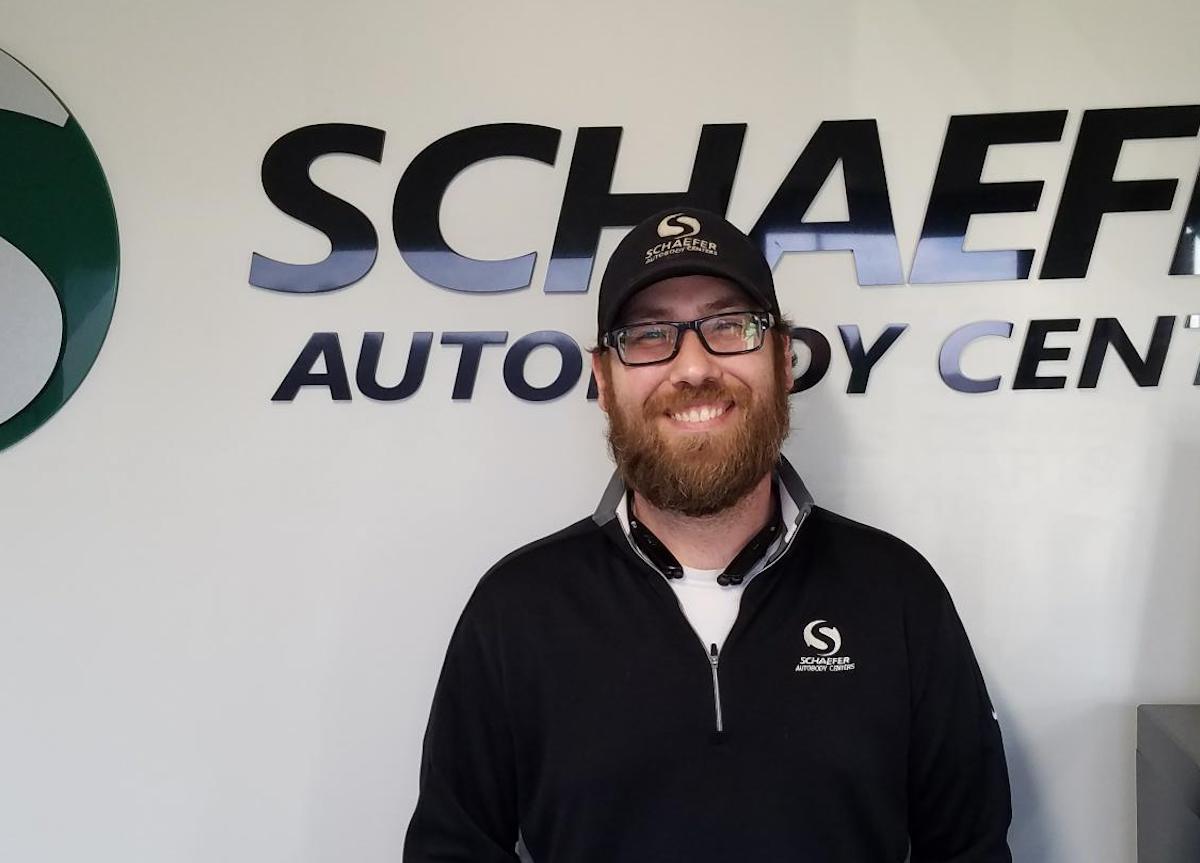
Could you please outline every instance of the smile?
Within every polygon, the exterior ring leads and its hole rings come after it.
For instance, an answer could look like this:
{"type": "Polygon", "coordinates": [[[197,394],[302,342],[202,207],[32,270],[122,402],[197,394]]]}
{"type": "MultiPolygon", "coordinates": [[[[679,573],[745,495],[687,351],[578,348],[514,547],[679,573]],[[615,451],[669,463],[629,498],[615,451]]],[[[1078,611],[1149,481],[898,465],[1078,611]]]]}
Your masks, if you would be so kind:
{"type": "Polygon", "coordinates": [[[695,424],[708,422],[720,418],[731,405],[701,405],[691,407],[685,410],[670,413],[669,415],[675,422],[686,424],[695,424]]]}

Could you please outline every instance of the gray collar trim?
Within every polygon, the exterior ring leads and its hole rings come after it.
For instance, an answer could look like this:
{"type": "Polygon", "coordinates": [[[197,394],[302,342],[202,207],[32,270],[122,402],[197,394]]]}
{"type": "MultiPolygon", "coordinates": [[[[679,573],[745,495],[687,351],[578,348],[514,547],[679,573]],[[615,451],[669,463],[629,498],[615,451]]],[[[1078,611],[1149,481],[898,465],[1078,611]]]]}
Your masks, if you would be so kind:
{"type": "MultiPolygon", "coordinates": [[[[800,477],[788,460],[781,456],[776,466],[776,475],[799,510],[790,528],[801,524],[814,505],[814,500],[800,477]]],[[[618,471],[614,471],[595,511],[592,517],[596,524],[602,527],[616,518],[617,506],[625,494],[626,487],[618,471]]]]}
{"type": "Polygon", "coordinates": [[[599,503],[592,517],[598,526],[602,527],[616,518],[617,506],[627,490],[618,470],[614,471],[607,485],[599,503]]]}

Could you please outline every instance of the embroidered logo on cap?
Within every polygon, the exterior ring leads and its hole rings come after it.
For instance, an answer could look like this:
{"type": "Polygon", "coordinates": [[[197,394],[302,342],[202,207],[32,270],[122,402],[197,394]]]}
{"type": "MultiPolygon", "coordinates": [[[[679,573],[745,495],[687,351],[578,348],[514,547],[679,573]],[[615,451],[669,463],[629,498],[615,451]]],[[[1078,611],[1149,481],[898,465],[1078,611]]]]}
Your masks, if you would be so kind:
{"type": "Polygon", "coordinates": [[[663,217],[657,228],[658,235],[664,238],[693,236],[699,233],[701,226],[699,221],[693,217],[684,215],[680,212],[663,217]]]}
{"type": "Polygon", "coordinates": [[[657,234],[666,240],[646,250],[644,264],[649,264],[663,257],[684,252],[700,252],[713,255],[717,255],[717,242],[695,238],[701,229],[701,223],[695,218],[678,212],[664,217],[657,226],[657,234]]]}

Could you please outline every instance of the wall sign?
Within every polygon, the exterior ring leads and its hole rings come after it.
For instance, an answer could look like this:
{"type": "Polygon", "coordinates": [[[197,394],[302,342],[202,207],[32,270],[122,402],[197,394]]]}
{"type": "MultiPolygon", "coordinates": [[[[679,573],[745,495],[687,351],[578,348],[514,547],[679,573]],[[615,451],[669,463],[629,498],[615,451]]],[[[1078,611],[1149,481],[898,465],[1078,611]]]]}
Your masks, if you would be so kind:
{"type": "MultiPolygon", "coordinates": [[[[915,252],[906,267],[897,241],[881,136],[874,118],[820,122],[749,232],[773,267],[786,255],[840,250],[852,254],[860,287],[890,291],[908,284],[929,284],[953,292],[953,283],[1086,279],[1104,216],[1117,213],[1149,213],[1170,210],[1181,188],[1188,197],[1182,224],[1171,225],[1175,252],[1152,273],[1180,277],[1200,275],[1200,179],[1189,188],[1177,176],[1118,181],[1115,176],[1122,149],[1129,141],[1196,137],[1200,130],[1200,104],[1084,110],[1039,272],[1031,271],[1036,249],[965,250],[968,226],[974,215],[1035,212],[1042,200],[1043,180],[985,182],[981,178],[990,147],[1060,141],[1068,115],[1067,109],[951,116],[915,252]],[[847,221],[821,222],[804,218],[823,186],[840,164],[845,180],[847,221]]],[[[247,280],[258,289],[308,295],[348,288],[371,272],[388,228],[401,257],[414,272],[436,287],[475,295],[531,288],[538,250],[501,260],[480,260],[449,246],[440,227],[441,203],[450,184],[465,169],[486,159],[517,158],[554,166],[562,130],[519,122],[482,125],[455,131],[429,144],[410,161],[395,190],[391,225],[377,228],[360,208],[315,185],[308,171],[317,158],[340,155],[382,162],[386,132],[371,126],[329,123],[288,131],[269,147],[262,161],[262,188],[278,209],[326,235],[332,248],[325,260],[309,263],[284,262],[253,252],[247,280]]],[[[1120,363],[1139,387],[1157,387],[1171,350],[1200,354],[1200,339],[1177,335],[1200,327],[1196,307],[1163,310],[1127,324],[1113,317],[1028,320],[1020,332],[1012,319],[967,321],[941,335],[941,348],[928,362],[948,388],[963,393],[1096,387],[1105,362],[1120,363]],[[1012,364],[977,378],[963,372],[962,354],[983,337],[1011,342],[1012,364]],[[1085,358],[1077,379],[1056,372],[1074,349],[1085,358]]],[[[612,192],[622,127],[583,127],[576,136],[542,291],[550,294],[587,292],[602,229],[629,226],[667,206],[698,206],[725,213],[737,175],[747,124],[705,124],[701,130],[686,191],[612,192]]],[[[388,351],[408,352],[405,370],[398,382],[378,380],[386,333],[374,331],[348,337],[359,344],[357,360],[347,364],[340,333],[313,332],[274,391],[271,400],[289,402],[309,386],[340,402],[361,395],[376,401],[402,401],[420,389],[437,334],[419,330],[388,341],[388,351]]],[[[442,332],[436,343],[459,352],[452,400],[471,400],[483,351],[504,348],[504,386],[523,401],[548,401],[569,393],[583,377],[582,349],[569,334],[543,329],[511,340],[508,331],[442,332]],[[545,386],[532,386],[524,375],[526,359],[536,347],[558,352],[559,374],[545,386]]],[[[810,353],[792,392],[807,390],[824,379],[839,340],[851,369],[845,392],[864,394],[872,371],[911,326],[898,321],[873,334],[848,323],[832,334],[798,326],[792,334],[810,353]]],[[[595,399],[595,382],[590,381],[586,397],[595,399]]]]}
{"type": "Polygon", "coordinates": [[[119,248],[113,201],[100,164],[80,126],[61,101],[34,73],[8,54],[0,50],[0,451],[25,437],[51,418],[73,395],[96,360],[111,322],[117,291],[119,248]]]}

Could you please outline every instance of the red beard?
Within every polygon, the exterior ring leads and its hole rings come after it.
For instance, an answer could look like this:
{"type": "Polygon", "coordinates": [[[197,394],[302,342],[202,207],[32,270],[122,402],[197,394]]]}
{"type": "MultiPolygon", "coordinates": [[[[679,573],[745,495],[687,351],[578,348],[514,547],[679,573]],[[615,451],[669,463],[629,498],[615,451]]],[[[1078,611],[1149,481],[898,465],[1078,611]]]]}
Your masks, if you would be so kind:
{"type": "Polygon", "coordinates": [[[681,389],[649,399],[640,410],[627,411],[615,402],[610,408],[608,435],[610,451],[627,486],[633,489],[655,507],[694,517],[711,515],[728,509],[747,495],[778,460],[780,449],[789,431],[788,393],[778,380],[771,391],[757,394],[738,382],[731,388],[713,383],[681,389]],[[698,404],[733,404],[735,415],[723,426],[710,431],[664,437],[659,427],[663,416],[698,404]]]}

